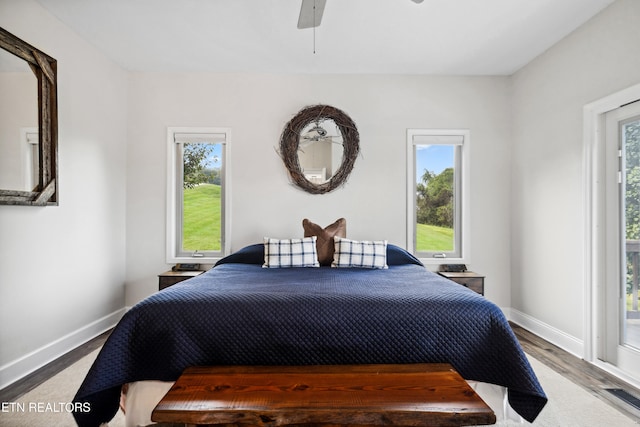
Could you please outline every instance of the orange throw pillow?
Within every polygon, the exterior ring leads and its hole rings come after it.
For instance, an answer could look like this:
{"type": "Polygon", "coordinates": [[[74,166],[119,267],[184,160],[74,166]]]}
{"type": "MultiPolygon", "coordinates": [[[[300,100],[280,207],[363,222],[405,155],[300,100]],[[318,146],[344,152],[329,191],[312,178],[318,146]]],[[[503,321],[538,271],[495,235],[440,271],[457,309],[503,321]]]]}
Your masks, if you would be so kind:
{"type": "Polygon", "coordinates": [[[312,222],[305,218],[302,223],[304,230],[304,237],[318,236],[317,237],[316,245],[319,263],[323,266],[328,266],[332,263],[335,249],[333,236],[336,236],[346,238],[346,219],[342,218],[338,219],[332,224],[324,228],[312,222]]]}

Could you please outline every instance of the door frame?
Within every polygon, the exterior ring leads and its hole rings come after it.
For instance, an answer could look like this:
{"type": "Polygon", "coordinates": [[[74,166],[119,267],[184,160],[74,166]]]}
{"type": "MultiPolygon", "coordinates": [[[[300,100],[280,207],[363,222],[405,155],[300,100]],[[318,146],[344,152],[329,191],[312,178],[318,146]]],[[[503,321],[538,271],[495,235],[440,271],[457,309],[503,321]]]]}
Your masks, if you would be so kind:
{"type": "Polygon", "coordinates": [[[640,83],[588,104],[583,107],[583,144],[584,232],[584,303],[584,359],[638,387],[640,383],[640,378],[633,378],[615,366],[598,359],[598,330],[604,315],[599,295],[601,291],[600,287],[605,281],[605,219],[605,143],[606,135],[604,131],[605,113],[640,99],[640,83]]]}

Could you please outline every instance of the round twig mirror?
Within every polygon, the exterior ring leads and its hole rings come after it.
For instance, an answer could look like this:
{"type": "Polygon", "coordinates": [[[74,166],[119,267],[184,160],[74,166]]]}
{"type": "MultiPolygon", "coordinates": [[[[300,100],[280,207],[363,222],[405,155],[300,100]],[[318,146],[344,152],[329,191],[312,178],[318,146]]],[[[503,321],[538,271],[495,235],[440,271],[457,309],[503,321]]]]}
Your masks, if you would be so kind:
{"type": "Polygon", "coordinates": [[[280,154],[294,184],[305,191],[312,194],[321,194],[329,192],[344,184],[349,176],[359,152],[359,134],[355,124],[349,116],[339,109],[326,105],[315,105],[304,108],[293,117],[285,126],[282,133],[280,143],[280,154]]]}

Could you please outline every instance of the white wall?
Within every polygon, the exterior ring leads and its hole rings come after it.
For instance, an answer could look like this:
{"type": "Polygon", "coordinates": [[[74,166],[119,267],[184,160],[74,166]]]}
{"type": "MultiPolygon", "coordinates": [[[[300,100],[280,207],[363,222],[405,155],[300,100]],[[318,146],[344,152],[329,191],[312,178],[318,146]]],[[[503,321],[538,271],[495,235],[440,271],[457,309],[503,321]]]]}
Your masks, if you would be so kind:
{"type": "Polygon", "coordinates": [[[511,307],[525,315],[580,341],[584,340],[584,301],[585,241],[583,169],[583,105],[640,82],[640,2],[636,0],[619,0],[515,74],[512,79],[514,136],[512,170],[512,296],[511,307]]]}
{"type": "Polygon", "coordinates": [[[432,76],[125,73],[30,0],[5,0],[0,3],[0,25],[58,59],[60,124],[60,206],[41,208],[0,206],[0,387],[14,374],[61,348],[111,322],[125,305],[130,306],[157,290],[157,274],[171,267],[165,263],[166,133],[167,126],[231,126],[232,250],[260,241],[263,236],[290,237],[302,234],[301,220],[306,217],[325,225],[344,215],[350,238],[384,239],[406,246],[406,128],[467,128],[471,130],[472,236],[471,268],[487,275],[486,296],[500,305],[578,340],[583,339],[583,257],[582,108],[585,104],[640,81],[638,56],[640,1],[620,0],[511,77],[438,77],[432,76]],[[303,106],[324,102],[345,110],[355,120],[361,135],[361,155],[346,186],[328,195],[309,195],[291,186],[276,150],[282,126],[303,106]]]}
{"type": "Polygon", "coordinates": [[[260,242],[264,235],[284,238],[302,235],[301,220],[306,217],[325,226],[341,216],[347,218],[347,236],[357,239],[384,239],[404,247],[406,243],[406,128],[469,128],[471,133],[472,237],[471,268],[487,275],[487,297],[506,307],[510,304],[509,175],[510,135],[508,81],[506,77],[438,77],[416,76],[220,74],[197,73],[191,74],[136,73],[130,76],[127,191],[127,305],[131,305],[157,290],[157,274],[171,267],[165,263],[166,131],[167,126],[220,126],[232,128],[231,156],[232,216],[231,246],[234,251],[248,244],[260,242]],[[361,154],[345,187],[324,195],[309,195],[291,185],[282,162],[276,152],[283,127],[303,106],[324,102],[344,110],[357,124],[361,139],[361,154]]]}
{"type": "Polygon", "coordinates": [[[86,340],[116,319],[124,305],[125,243],[126,105],[126,74],[49,14],[37,3],[31,0],[3,0],[0,4],[0,26],[54,57],[58,62],[59,150],[59,207],[41,207],[0,206],[0,387],[86,340]]]}

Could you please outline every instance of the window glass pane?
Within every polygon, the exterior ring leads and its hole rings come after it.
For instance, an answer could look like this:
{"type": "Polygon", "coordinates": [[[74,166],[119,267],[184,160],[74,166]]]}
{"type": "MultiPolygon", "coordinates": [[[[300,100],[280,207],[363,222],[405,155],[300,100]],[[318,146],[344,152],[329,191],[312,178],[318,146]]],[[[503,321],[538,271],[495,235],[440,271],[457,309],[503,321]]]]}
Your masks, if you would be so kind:
{"type": "Polygon", "coordinates": [[[624,154],[623,198],[624,226],[623,234],[625,239],[624,244],[626,259],[626,307],[624,344],[640,349],[640,310],[639,306],[640,270],[640,117],[634,117],[622,126],[622,147],[624,154]]]}
{"type": "Polygon", "coordinates": [[[456,146],[445,144],[429,145],[415,144],[416,174],[416,252],[441,253],[453,252],[455,248],[455,226],[456,222],[455,201],[455,182],[456,146]]]}
{"type": "Polygon", "coordinates": [[[222,178],[223,144],[208,142],[183,143],[182,209],[182,251],[190,253],[197,252],[222,251],[222,178]]]}

